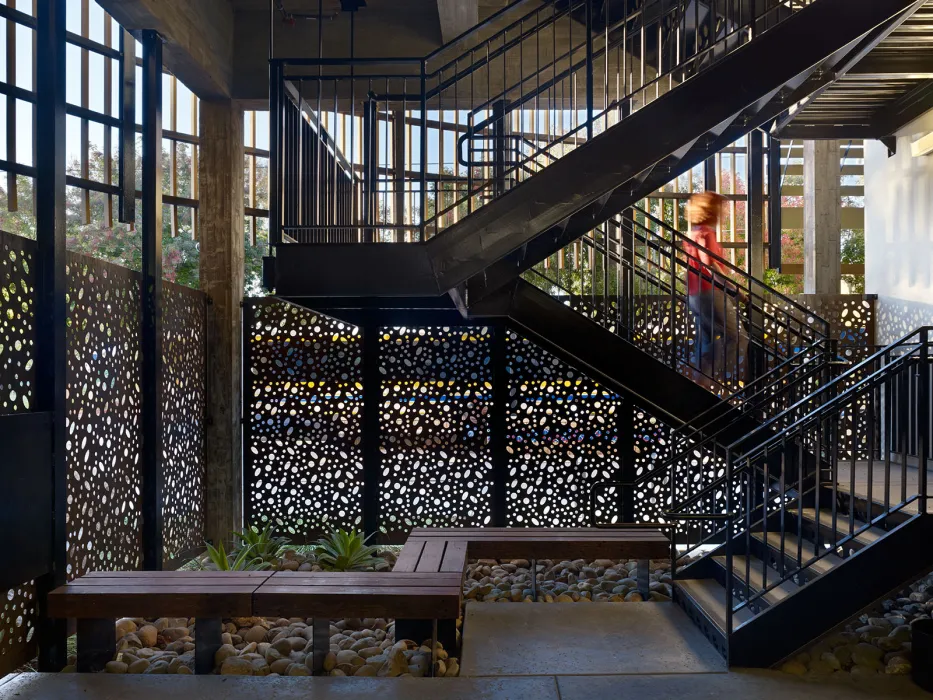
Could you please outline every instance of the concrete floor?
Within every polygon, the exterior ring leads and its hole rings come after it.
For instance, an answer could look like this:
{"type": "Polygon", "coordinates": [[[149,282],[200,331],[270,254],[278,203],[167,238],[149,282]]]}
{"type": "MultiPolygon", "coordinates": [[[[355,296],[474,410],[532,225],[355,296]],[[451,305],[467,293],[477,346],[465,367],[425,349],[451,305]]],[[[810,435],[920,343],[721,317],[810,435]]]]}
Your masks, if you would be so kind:
{"type": "Polygon", "coordinates": [[[643,700],[707,700],[736,697],[758,700],[845,700],[856,699],[895,700],[930,699],[933,695],[923,693],[904,678],[885,678],[874,684],[824,683],[816,684],[776,672],[734,673],[560,677],[423,679],[315,678],[261,678],[205,676],[136,676],[97,674],[21,674],[0,680],[0,700],[163,700],[182,697],[203,700],[369,700],[377,696],[380,700],[582,700],[628,698],[643,700]]]}
{"type": "Polygon", "coordinates": [[[608,675],[613,674],[701,673],[724,672],[724,660],[680,608],[670,603],[593,604],[577,603],[555,604],[530,603],[526,604],[469,604],[466,609],[460,676],[608,675]]]}

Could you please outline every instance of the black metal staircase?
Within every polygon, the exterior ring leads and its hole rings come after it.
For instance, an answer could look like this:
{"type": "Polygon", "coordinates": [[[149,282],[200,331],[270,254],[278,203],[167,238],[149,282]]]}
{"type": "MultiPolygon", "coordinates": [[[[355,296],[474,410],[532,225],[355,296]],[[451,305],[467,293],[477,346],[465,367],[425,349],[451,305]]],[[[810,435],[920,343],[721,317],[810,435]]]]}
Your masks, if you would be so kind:
{"type": "Polygon", "coordinates": [[[770,421],[785,426],[776,432],[767,425],[725,448],[726,474],[694,493],[678,499],[670,516],[680,546],[675,564],[675,597],[734,666],[773,666],[900,585],[933,567],[933,548],[916,546],[931,539],[933,525],[927,487],[930,474],[931,400],[930,328],[921,328],[857,365],[770,421]]]}
{"type": "MultiPolygon", "coordinates": [[[[432,295],[457,290],[466,306],[505,284],[552,253],[584,235],[668,181],[755,128],[770,122],[792,105],[842,75],[922,4],[914,0],[863,1],[819,0],[810,3],[756,2],[757,13],[738,18],[703,43],[693,25],[695,52],[686,53],[686,11],[697,4],[646,0],[617,23],[618,38],[606,27],[598,46],[590,31],[575,42],[571,34],[566,50],[554,48],[553,56],[524,69],[522,59],[562,17],[591,0],[542,16],[539,8],[493,37],[428,73],[426,60],[421,62],[422,108],[478,102],[461,141],[512,143],[508,125],[544,104],[579,113],[577,83],[586,82],[584,116],[570,129],[515,158],[493,153],[484,162],[489,177],[472,177],[466,190],[419,222],[421,243],[388,253],[406,275],[382,274],[386,253],[376,242],[356,249],[357,268],[364,272],[355,279],[334,280],[333,261],[345,259],[346,236],[331,236],[337,224],[305,224],[311,207],[289,207],[288,202],[303,195],[301,177],[273,171],[270,240],[276,248],[283,241],[334,243],[329,247],[298,245],[276,259],[268,281],[285,297],[327,294],[371,296],[432,295]],[[653,55],[642,36],[653,32],[670,46],[681,46],[670,70],[646,65],[653,55]],[[596,108],[594,67],[601,59],[605,73],[623,82],[615,97],[605,85],[602,109],[596,108]],[[502,80],[493,86],[489,79],[495,59],[502,61],[502,80]],[[466,215],[449,224],[445,212],[464,209],[466,215]],[[475,88],[478,70],[486,72],[486,91],[475,88]],[[572,95],[555,95],[556,87],[570,83],[572,95]],[[284,192],[284,216],[274,206],[284,192]],[[635,62],[641,76],[629,80],[635,62]]],[[[372,200],[379,190],[374,184],[361,193],[363,220],[353,222],[362,241],[375,241],[380,222],[372,220],[372,200]]],[[[428,178],[422,172],[417,183],[423,213],[427,213],[428,178]]],[[[377,112],[399,95],[374,95],[370,106],[377,112]]],[[[273,75],[288,85],[287,61],[274,62],[273,75]]],[[[272,142],[289,152],[284,133],[273,133],[272,142]]],[[[314,112],[314,96],[308,95],[308,112],[314,112]]],[[[422,138],[422,163],[428,155],[422,138]]],[[[285,87],[272,92],[284,96],[285,87]]],[[[470,174],[475,164],[467,159],[470,174]]]]}

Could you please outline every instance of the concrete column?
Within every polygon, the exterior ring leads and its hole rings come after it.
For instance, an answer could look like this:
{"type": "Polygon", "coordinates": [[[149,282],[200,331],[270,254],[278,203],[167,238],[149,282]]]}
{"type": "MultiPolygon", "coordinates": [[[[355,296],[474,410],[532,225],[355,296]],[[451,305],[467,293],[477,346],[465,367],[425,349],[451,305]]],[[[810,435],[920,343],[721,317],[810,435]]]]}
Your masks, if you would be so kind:
{"type": "Polygon", "coordinates": [[[243,111],[231,100],[201,100],[199,172],[200,196],[199,216],[201,289],[209,295],[213,302],[208,315],[207,349],[208,357],[208,400],[205,442],[206,462],[205,506],[206,514],[205,537],[214,543],[229,540],[231,531],[242,528],[241,380],[242,301],[244,293],[244,140],[243,111]]]}
{"type": "Polygon", "coordinates": [[[840,240],[841,234],[840,143],[834,140],[804,141],[804,294],[839,294],[841,282],[841,257],[840,240]]]}

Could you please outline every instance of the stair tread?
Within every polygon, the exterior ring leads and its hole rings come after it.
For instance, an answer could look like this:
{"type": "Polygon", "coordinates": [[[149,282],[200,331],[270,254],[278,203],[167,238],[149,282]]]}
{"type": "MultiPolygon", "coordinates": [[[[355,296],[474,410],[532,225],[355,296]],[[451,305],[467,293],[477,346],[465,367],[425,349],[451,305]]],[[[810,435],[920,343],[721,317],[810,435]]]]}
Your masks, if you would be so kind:
{"type": "MultiPolygon", "coordinates": [[[[858,542],[867,546],[877,541],[882,538],[887,534],[885,530],[877,527],[871,527],[866,530],[858,534],[853,538],[858,542]]],[[[849,522],[848,515],[837,515],[836,530],[847,537],[849,530],[849,522]]],[[[821,510],[819,516],[820,525],[832,529],[832,513],[821,510]]],[[[809,508],[802,509],[803,518],[812,522],[816,522],[816,513],[815,509],[809,508]]],[[[865,523],[855,519],[853,528],[857,531],[866,527],[865,523]]],[[[796,518],[796,511],[788,511],[793,513],[796,518]]]]}
{"type": "MultiPolygon", "coordinates": [[[[764,562],[756,557],[747,557],[743,555],[733,555],[733,571],[740,580],[745,580],[746,572],[746,561],[748,561],[748,582],[752,589],[757,592],[763,590],[765,581],[763,571],[764,562]]],[[[761,597],[770,605],[775,604],[795,593],[800,587],[789,581],[785,581],[774,587],[761,597]]],[[[780,572],[769,565],[767,571],[767,585],[772,586],[781,579],[780,572]]],[[[725,568],[725,556],[720,556],[715,559],[725,568]]]]}
{"type": "MultiPolygon", "coordinates": [[[[811,569],[821,575],[836,567],[845,561],[841,558],[831,553],[825,555],[819,560],[809,565],[811,569]]],[[[816,556],[816,548],[813,542],[804,539],[800,546],[802,561],[804,565],[816,556]]],[[[784,552],[787,557],[793,559],[797,557],[797,539],[789,539],[785,544],[784,552]]],[[[768,531],[767,542],[775,550],[780,550],[781,544],[781,536],[779,532],[768,531]]],[[[762,532],[756,532],[751,535],[760,541],[764,541],[762,532]]]]}
{"type": "MultiPolygon", "coordinates": [[[[690,597],[710,618],[720,631],[726,631],[726,589],[714,579],[686,579],[675,581],[675,585],[690,597]]],[[[751,619],[755,615],[745,607],[733,613],[733,629],[751,619]]]]}

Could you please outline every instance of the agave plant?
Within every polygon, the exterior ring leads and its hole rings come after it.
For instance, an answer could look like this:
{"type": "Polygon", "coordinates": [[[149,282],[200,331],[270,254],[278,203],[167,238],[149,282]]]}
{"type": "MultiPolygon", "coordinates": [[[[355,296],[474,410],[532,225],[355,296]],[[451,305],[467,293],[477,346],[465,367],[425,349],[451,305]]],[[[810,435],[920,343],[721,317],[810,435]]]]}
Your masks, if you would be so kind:
{"type": "Polygon", "coordinates": [[[356,530],[333,529],[328,534],[317,541],[314,547],[318,563],[323,569],[331,571],[360,571],[373,568],[384,560],[374,555],[377,547],[365,544],[368,538],[364,538],[362,534],[356,530]]]}
{"type": "Polygon", "coordinates": [[[210,561],[221,571],[258,571],[267,569],[271,567],[271,563],[264,561],[260,558],[250,556],[250,549],[245,547],[228,555],[222,542],[216,548],[205,542],[210,561]]]}
{"type": "Polygon", "coordinates": [[[233,536],[240,541],[231,555],[237,556],[245,550],[251,557],[256,558],[271,565],[276,561],[284,548],[290,543],[290,539],[283,537],[273,537],[271,523],[260,530],[254,525],[250,525],[242,532],[235,532],[233,536]]]}

